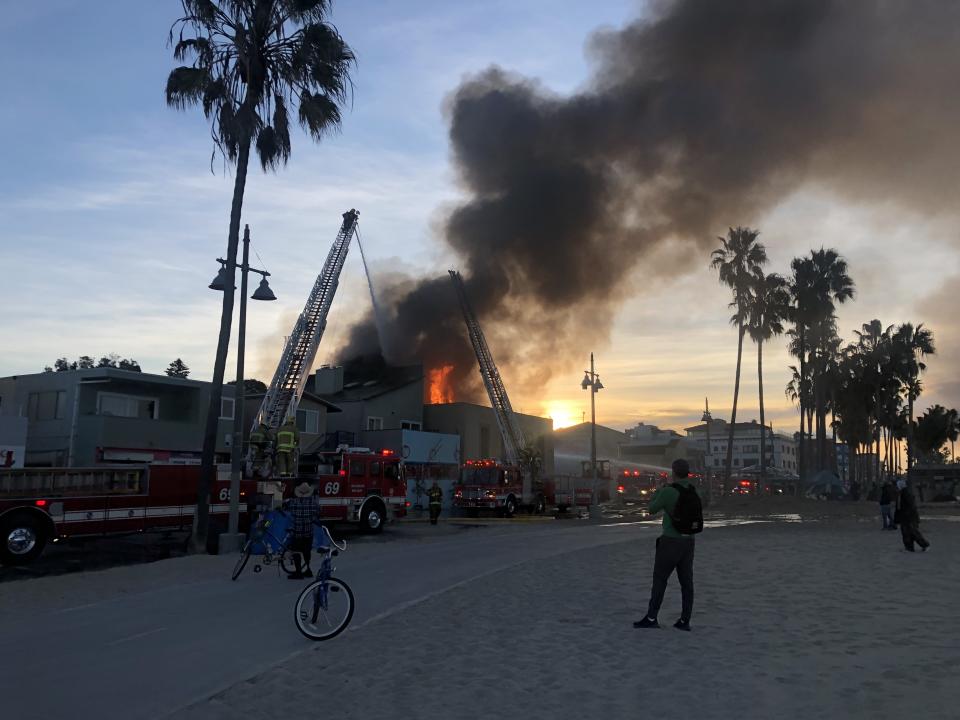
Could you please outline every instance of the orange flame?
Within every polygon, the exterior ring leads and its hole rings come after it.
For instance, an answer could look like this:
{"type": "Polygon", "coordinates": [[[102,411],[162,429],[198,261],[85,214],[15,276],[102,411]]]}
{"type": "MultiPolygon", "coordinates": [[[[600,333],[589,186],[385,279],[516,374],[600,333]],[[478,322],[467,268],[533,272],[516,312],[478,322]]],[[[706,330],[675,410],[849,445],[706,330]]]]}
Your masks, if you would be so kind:
{"type": "Polygon", "coordinates": [[[443,366],[429,370],[427,375],[428,379],[428,386],[427,390],[428,400],[430,404],[441,404],[454,402],[454,395],[449,377],[453,369],[453,365],[443,365],[443,366]]]}

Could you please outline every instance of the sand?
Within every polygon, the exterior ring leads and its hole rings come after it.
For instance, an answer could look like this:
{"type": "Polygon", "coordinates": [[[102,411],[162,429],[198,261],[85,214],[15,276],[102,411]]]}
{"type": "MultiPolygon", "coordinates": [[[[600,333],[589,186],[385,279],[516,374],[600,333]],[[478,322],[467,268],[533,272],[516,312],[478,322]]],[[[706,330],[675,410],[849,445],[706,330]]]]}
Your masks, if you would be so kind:
{"type": "Polygon", "coordinates": [[[671,580],[658,630],[634,630],[630,623],[644,614],[654,551],[651,536],[611,546],[589,549],[510,569],[445,593],[386,618],[350,630],[331,642],[318,643],[270,670],[172,716],[179,720],[225,718],[497,718],[501,720],[545,718],[804,718],[960,718],[960,629],[956,620],[960,589],[960,524],[937,520],[923,525],[934,546],[929,553],[907,554],[900,549],[899,533],[881,532],[872,520],[834,520],[828,523],[765,523],[710,529],[698,539],[696,563],[697,599],[691,634],[669,628],[679,611],[679,589],[671,580]]]}

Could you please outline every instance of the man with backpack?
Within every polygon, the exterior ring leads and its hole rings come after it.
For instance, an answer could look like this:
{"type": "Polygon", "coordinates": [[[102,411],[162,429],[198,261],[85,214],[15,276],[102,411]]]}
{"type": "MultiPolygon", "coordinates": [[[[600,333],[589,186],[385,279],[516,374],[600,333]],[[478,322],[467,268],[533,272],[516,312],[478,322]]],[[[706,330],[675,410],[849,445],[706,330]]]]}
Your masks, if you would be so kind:
{"type": "Polygon", "coordinates": [[[703,527],[702,505],[697,491],[688,478],[690,465],[683,459],[676,459],[672,465],[674,482],[661,488],[654,496],[647,510],[652,516],[663,509],[662,534],[657,540],[652,590],[647,613],[642,620],[634,622],[634,628],[659,628],[658,615],[670,575],[676,570],[682,593],[682,612],[674,627],[689,632],[694,598],[693,567],[695,546],[694,535],[702,531],[703,527]]]}

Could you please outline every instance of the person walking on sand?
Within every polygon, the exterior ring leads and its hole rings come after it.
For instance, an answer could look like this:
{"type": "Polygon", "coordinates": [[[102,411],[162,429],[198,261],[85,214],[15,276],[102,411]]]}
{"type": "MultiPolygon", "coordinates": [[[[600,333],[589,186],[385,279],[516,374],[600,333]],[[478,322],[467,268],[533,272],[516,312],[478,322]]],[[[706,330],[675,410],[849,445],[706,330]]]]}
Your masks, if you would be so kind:
{"type": "Polygon", "coordinates": [[[442,490],[438,485],[435,478],[429,491],[429,511],[430,523],[436,526],[441,512],[442,502],[442,490]]]}
{"type": "Polygon", "coordinates": [[[882,530],[894,530],[895,528],[893,513],[895,502],[895,496],[896,492],[891,482],[887,481],[882,486],[880,494],[879,502],[882,524],[882,530]]]}
{"type": "Polygon", "coordinates": [[[320,520],[320,503],[310,484],[303,482],[295,487],[294,492],[295,497],[289,501],[287,508],[293,518],[292,536],[290,545],[295,565],[295,573],[288,574],[288,578],[294,580],[312,577],[313,573],[310,569],[310,560],[314,534],[314,524],[320,520]]]}
{"type": "Polygon", "coordinates": [[[658,615],[669,578],[675,569],[681,587],[682,609],[680,617],[673,627],[689,632],[694,600],[693,570],[695,545],[694,536],[703,530],[702,506],[698,493],[688,478],[689,466],[685,459],[676,459],[672,465],[674,482],[659,489],[649,504],[648,511],[651,515],[664,511],[661,536],[657,539],[651,595],[646,616],[633,624],[635,628],[659,628],[658,615]]]}
{"type": "Polygon", "coordinates": [[[922,550],[926,551],[930,544],[921,533],[919,529],[919,514],[915,498],[911,488],[905,480],[897,480],[897,486],[899,493],[895,518],[900,526],[904,548],[910,552],[915,552],[914,543],[919,544],[922,550]]]}

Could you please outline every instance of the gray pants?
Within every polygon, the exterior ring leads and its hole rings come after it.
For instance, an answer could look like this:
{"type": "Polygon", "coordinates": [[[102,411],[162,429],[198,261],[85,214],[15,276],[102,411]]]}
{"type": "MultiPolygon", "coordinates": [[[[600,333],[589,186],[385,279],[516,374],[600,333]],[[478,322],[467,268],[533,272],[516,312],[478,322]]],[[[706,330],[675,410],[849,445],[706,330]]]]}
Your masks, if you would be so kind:
{"type": "Polygon", "coordinates": [[[661,536],[657,541],[652,591],[647,614],[648,618],[657,618],[663,600],[669,577],[675,569],[681,588],[682,600],[682,619],[689,621],[692,614],[694,595],[693,568],[695,545],[693,538],[676,538],[661,536]]]}

